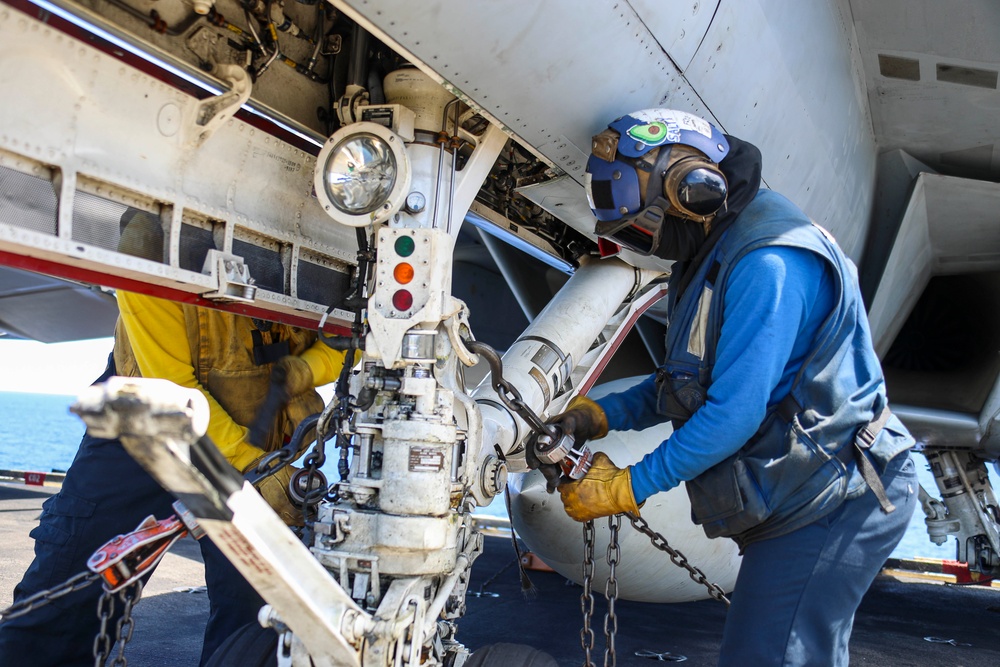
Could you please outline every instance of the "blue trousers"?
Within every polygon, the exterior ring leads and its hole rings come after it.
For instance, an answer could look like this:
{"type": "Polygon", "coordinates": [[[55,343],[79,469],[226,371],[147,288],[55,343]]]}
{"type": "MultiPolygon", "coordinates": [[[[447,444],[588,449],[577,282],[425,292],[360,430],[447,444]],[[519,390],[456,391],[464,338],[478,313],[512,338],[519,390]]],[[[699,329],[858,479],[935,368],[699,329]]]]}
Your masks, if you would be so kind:
{"type": "MultiPolygon", "coordinates": [[[[60,492],[44,502],[40,523],[30,534],[35,540],[35,557],[13,594],[15,603],[36,592],[56,586],[85,569],[87,560],[96,549],[115,536],[133,531],[150,513],[160,520],[174,514],[172,497],[136,463],[117,440],[100,439],[85,435],[60,492]]],[[[94,664],[93,643],[100,626],[96,607],[103,590],[99,582],[18,617],[0,624],[0,665],[7,667],[90,667],[94,664]]],[[[207,537],[200,539],[210,606],[201,662],[205,663],[221,642],[243,625],[254,622],[263,600],[207,537]]],[[[123,605],[117,603],[115,623],[123,605]]]]}
{"type": "Polygon", "coordinates": [[[881,478],[889,498],[897,510],[885,515],[871,491],[844,503],[830,515],[789,534],[747,545],[725,625],[719,663],[724,666],[847,666],[849,661],[848,645],[856,609],[884,563],[903,536],[917,502],[916,466],[907,452],[891,460],[881,478]]]}

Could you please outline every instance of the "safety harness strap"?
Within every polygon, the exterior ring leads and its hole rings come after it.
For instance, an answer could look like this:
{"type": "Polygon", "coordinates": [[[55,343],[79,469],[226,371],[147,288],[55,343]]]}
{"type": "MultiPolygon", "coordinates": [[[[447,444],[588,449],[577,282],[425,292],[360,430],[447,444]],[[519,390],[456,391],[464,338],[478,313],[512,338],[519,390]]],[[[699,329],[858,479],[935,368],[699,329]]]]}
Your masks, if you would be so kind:
{"type": "Polygon", "coordinates": [[[289,341],[285,340],[278,341],[268,344],[264,344],[262,334],[259,330],[255,329],[251,331],[253,346],[252,352],[255,365],[259,366],[275,362],[291,353],[289,341]]]}
{"type": "MultiPolygon", "coordinates": [[[[845,465],[853,458],[856,462],[863,479],[876,496],[883,511],[888,514],[895,510],[894,504],[889,500],[879,475],[874,466],[865,453],[873,444],[879,434],[891,416],[891,412],[887,404],[877,417],[859,429],[854,441],[850,446],[842,447],[837,456],[845,465]]],[[[778,415],[786,422],[790,422],[803,409],[789,393],[776,408],[778,415]]]]}
{"type": "Polygon", "coordinates": [[[865,454],[865,450],[871,447],[879,433],[885,425],[892,414],[887,404],[876,418],[860,429],[854,441],[853,454],[863,478],[874,493],[883,511],[887,514],[893,512],[896,508],[889,500],[880,478],[872,463],[865,454]]]}

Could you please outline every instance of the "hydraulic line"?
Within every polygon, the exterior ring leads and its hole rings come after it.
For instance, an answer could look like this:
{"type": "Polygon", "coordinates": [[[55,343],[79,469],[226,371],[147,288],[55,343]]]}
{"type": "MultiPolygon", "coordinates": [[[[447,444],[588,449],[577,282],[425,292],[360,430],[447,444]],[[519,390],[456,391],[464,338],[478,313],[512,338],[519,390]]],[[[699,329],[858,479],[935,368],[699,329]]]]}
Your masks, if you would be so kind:
{"type": "Polygon", "coordinates": [[[147,23],[148,26],[156,32],[173,36],[183,35],[201,19],[202,15],[194,12],[179,24],[172,28],[164,21],[160,17],[158,12],[154,9],[147,14],[140,10],[130,5],[122,0],[106,0],[112,5],[128,13],[134,17],[147,23]]]}

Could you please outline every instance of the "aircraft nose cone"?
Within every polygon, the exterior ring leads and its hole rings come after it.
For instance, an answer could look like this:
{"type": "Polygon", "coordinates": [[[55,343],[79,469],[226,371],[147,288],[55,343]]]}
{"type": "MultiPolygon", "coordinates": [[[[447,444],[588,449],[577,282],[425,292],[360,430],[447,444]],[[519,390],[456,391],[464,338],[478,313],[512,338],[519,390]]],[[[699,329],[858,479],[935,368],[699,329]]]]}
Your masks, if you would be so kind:
{"type": "Polygon", "coordinates": [[[556,512],[563,514],[561,500],[558,492],[548,493],[546,487],[546,480],[542,474],[535,471],[514,476],[509,486],[510,492],[512,513],[515,518],[515,528],[519,534],[534,533],[539,530],[545,530],[553,520],[557,520],[556,512]]]}

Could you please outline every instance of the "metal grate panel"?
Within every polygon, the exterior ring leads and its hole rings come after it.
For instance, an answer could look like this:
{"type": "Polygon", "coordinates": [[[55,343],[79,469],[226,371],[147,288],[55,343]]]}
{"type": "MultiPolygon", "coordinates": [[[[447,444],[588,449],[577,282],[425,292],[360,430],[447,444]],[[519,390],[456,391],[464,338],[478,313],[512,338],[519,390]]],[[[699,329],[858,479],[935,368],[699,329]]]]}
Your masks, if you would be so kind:
{"type": "Polygon", "coordinates": [[[130,207],[83,191],[76,191],[74,199],[72,240],[93,245],[117,252],[120,238],[120,229],[122,216],[130,207]]]}
{"type": "Polygon", "coordinates": [[[350,289],[350,274],[332,268],[304,261],[300,258],[298,265],[298,278],[297,282],[298,298],[331,307],[344,309],[343,302],[350,289]]]}
{"type": "Polygon", "coordinates": [[[49,180],[4,167],[0,167],[0,223],[55,235],[57,228],[57,197],[53,185],[49,180]]]}
{"type": "Polygon", "coordinates": [[[179,264],[180,268],[198,272],[202,271],[205,259],[210,249],[216,249],[212,231],[191,225],[182,223],[179,244],[179,264]]]}
{"type": "Polygon", "coordinates": [[[249,268],[251,277],[255,280],[259,288],[282,294],[286,293],[284,286],[284,272],[279,252],[234,238],[232,248],[233,254],[242,257],[249,268]]]}

